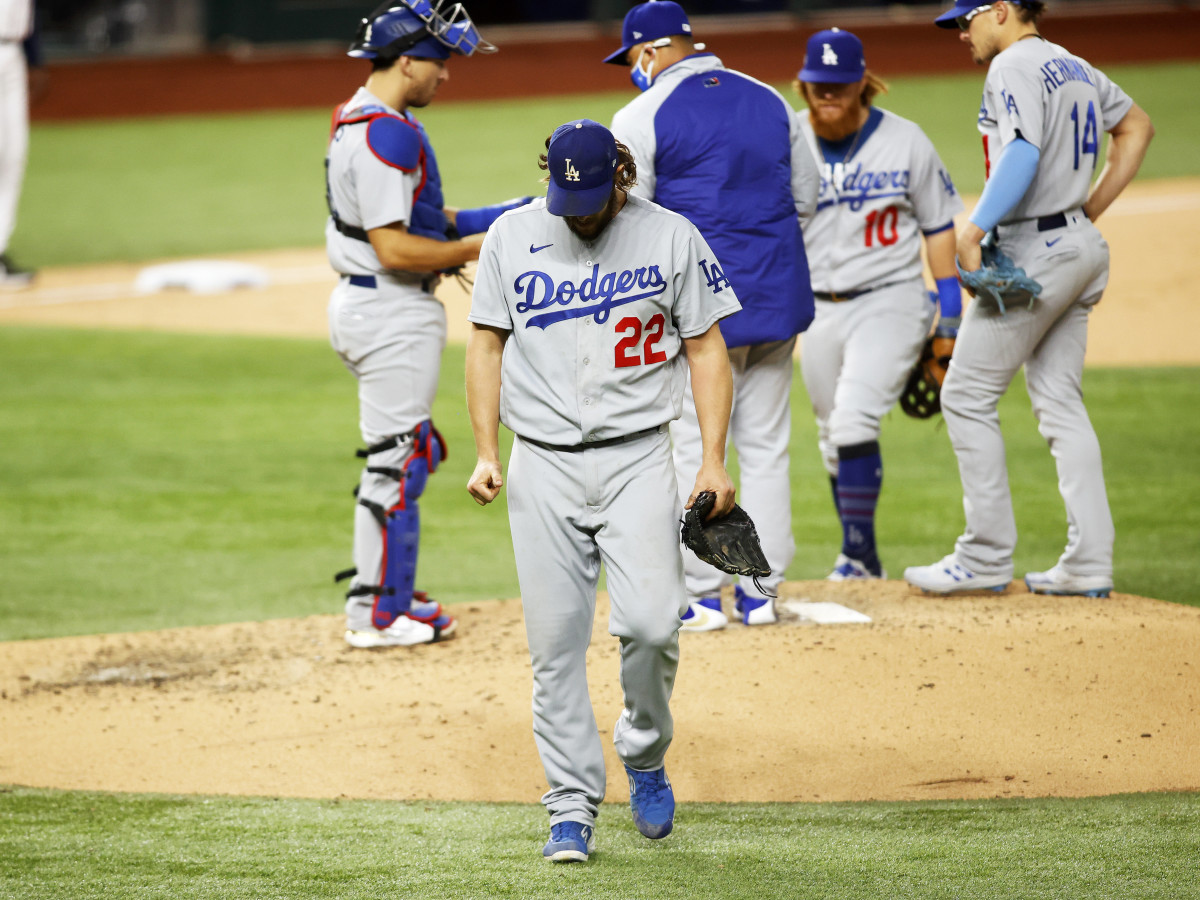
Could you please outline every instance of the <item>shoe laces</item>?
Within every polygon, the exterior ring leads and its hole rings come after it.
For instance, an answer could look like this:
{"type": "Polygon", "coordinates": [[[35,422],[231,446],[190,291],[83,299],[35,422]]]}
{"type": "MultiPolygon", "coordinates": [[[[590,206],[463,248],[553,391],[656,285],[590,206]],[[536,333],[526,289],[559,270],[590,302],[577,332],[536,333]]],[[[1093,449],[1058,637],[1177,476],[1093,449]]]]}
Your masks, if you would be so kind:
{"type": "Polygon", "coordinates": [[[551,825],[551,842],[560,843],[570,840],[581,840],[586,846],[590,833],[590,826],[586,826],[580,823],[566,821],[551,825]]]}
{"type": "Polygon", "coordinates": [[[631,791],[640,802],[655,804],[662,803],[671,790],[669,781],[666,776],[664,768],[652,771],[644,771],[630,770],[630,781],[631,791]]]}

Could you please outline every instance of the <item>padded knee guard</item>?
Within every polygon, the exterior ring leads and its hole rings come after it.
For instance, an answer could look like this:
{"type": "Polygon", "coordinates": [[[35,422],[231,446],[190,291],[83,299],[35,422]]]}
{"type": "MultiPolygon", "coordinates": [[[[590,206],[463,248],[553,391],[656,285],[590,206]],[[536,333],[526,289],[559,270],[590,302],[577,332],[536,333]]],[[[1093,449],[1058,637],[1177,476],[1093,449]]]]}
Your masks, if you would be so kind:
{"type": "Polygon", "coordinates": [[[377,628],[386,628],[400,616],[408,613],[412,604],[419,547],[420,520],[418,498],[423,494],[428,478],[446,456],[446,444],[428,419],[408,435],[390,439],[361,453],[370,460],[370,456],[394,448],[407,439],[411,439],[411,448],[398,467],[367,467],[367,472],[395,479],[399,487],[398,502],[387,508],[361,496],[358,502],[372,513],[381,530],[382,554],[379,578],[376,584],[358,586],[354,591],[375,594],[375,601],[372,608],[372,624],[377,628]]]}

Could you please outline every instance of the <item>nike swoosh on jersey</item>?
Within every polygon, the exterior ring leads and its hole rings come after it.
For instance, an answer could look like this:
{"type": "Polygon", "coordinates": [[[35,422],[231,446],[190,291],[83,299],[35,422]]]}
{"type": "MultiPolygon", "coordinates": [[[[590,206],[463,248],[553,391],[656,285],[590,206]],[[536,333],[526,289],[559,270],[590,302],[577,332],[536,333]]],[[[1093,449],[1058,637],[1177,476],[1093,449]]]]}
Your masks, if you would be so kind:
{"type": "Polygon", "coordinates": [[[1046,241],[1045,243],[1048,248],[1053,246],[1063,239],[1061,236],[1051,241],[1046,241]]]}
{"type": "Polygon", "coordinates": [[[553,242],[545,245],[535,247],[535,246],[531,244],[529,251],[531,254],[536,253],[553,245],[553,242]]]}

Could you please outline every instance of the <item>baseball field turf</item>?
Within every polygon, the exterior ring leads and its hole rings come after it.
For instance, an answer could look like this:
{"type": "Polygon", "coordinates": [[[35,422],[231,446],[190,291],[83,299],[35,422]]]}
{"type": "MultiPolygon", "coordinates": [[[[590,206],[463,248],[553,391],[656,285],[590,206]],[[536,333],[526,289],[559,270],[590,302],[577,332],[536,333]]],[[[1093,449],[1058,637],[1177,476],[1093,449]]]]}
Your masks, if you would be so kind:
{"type": "MultiPolygon", "coordinates": [[[[0,786],[0,898],[474,898],[478,897],[1169,898],[1200,897],[1193,871],[1200,856],[1200,793],[1143,794],[1084,799],[839,804],[681,804],[678,833],[658,845],[641,840],[619,804],[607,805],[600,823],[600,852],[584,867],[548,867],[538,856],[546,814],[536,805],[295,800],[65,792],[0,786]]],[[[329,575],[348,564],[348,497],[359,468],[350,451],[358,441],[351,380],[322,341],[2,327],[0,342],[0,641],[333,613],[339,601],[329,575]]],[[[36,127],[15,253],[33,265],[157,258],[319,242],[324,111],[36,127]]],[[[1102,446],[1118,537],[1116,580],[1120,590],[1200,607],[1200,482],[1197,475],[1199,369],[1091,369],[1083,381],[1102,446]]],[[[462,401],[462,348],[448,349],[435,416],[451,443],[450,457],[425,494],[430,523],[422,547],[421,580],[440,597],[474,601],[517,594],[506,517],[463,501],[473,450],[462,401]]],[[[627,94],[532,102],[434,107],[425,113],[453,199],[465,205],[539,190],[527,162],[552,126],[584,113],[606,122],[627,94]],[[486,134],[487,162],[479,165],[480,134],[486,134]]],[[[879,520],[881,544],[896,566],[944,555],[962,524],[961,496],[950,444],[935,422],[916,423],[895,412],[885,422],[886,480],[879,520]]],[[[1051,462],[1018,381],[1002,405],[1020,533],[1017,572],[1047,564],[1061,546],[1065,526],[1051,462]]],[[[1190,96],[1200,65],[1109,69],[1150,112],[1160,130],[1142,177],[1196,175],[1200,116],[1190,96]]],[[[969,124],[980,80],[895,78],[888,106],[924,124],[965,192],[978,190],[977,140],[969,124]]],[[[837,532],[802,385],[793,400],[793,501],[798,550],[789,579],[820,578],[829,564],[837,532]]],[[[471,660],[453,656],[447,678],[471,660]]],[[[1178,763],[1198,769],[1194,747],[1178,763]]]]}

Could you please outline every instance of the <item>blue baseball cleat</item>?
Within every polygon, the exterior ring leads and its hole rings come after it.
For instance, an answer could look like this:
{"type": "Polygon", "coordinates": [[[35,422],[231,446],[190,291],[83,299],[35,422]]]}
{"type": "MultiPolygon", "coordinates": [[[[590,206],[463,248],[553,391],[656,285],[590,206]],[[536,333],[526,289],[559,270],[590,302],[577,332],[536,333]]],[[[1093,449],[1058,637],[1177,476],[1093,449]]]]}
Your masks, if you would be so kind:
{"type": "Polygon", "coordinates": [[[630,790],[630,805],[635,825],[641,834],[651,839],[660,839],[672,832],[675,807],[673,791],[663,767],[650,771],[637,771],[626,765],[630,790]]]}
{"type": "Polygon", "coordinates": [[[550,837],[543,850],[543,855],[546,860],[557,863],[574,862],[586,862],[595,845],[594,830],[593,826],[571,821],[564,821],[551,826],[550,837]]]}

